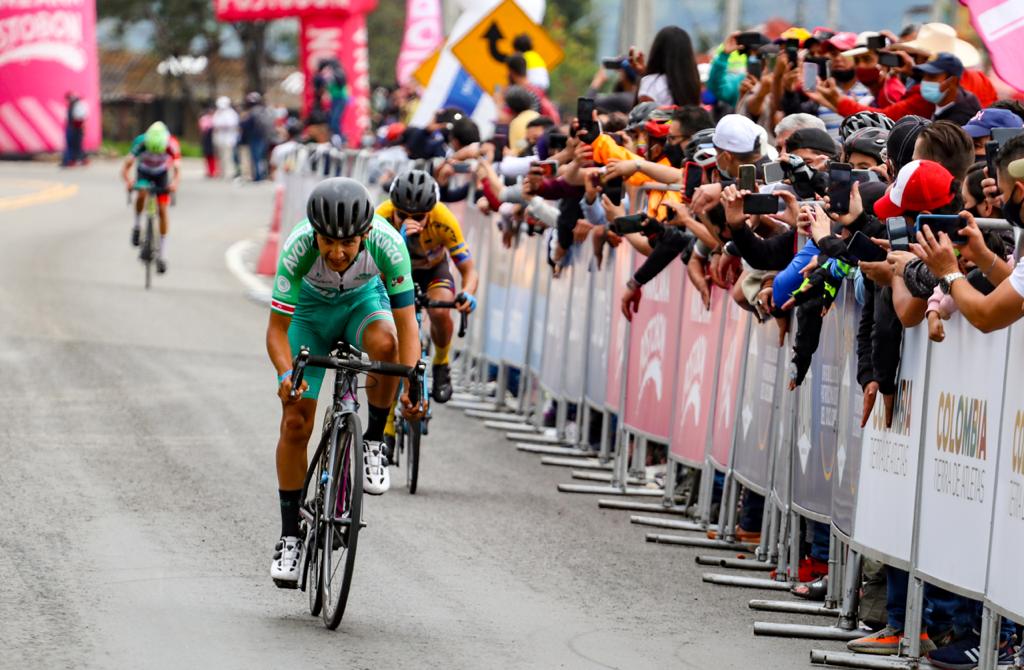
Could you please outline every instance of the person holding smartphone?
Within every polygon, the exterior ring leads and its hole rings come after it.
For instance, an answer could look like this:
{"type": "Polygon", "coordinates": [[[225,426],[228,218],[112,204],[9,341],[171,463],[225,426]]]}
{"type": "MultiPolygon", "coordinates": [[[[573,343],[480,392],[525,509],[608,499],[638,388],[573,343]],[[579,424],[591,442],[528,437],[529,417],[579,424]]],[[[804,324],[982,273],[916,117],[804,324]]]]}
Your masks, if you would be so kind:
{"type": "Polygon", "coordinates": [[[1024,124],[1021,118],[1008,109],[988,108],[980,111],[966,123],[962,126],[964,131],[972,138],[976,160],[984,160],[986,155],[986,143],[993,139],[992,134],[993,129],[999,128],[1020,129],[1024,124]]]}
{"type": "Polygon", "coordinates": [[[842,56],[853,60],[855,76],[858,82],[864,85],[872,94],[875,106],[884,107],[901,101],[906,93],[906,87],[900,77],[894,75],[892,69],[881,66],[878,48],[872,48],[872,43],[886,40],[878,32],[867,31],[858,34],[855,47],[842,52],[842,56]]]}

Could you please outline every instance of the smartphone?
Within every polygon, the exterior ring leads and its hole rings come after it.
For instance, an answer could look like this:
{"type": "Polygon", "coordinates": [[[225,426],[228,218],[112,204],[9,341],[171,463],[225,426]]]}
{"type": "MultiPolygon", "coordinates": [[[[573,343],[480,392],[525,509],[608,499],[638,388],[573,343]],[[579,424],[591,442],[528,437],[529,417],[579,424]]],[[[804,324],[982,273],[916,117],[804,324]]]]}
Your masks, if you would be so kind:
{"type": "Polygon", "coordinates": [[[549,153],[554,153],[562,150],[566,148],[568,136],[561,133],[550,133],[548,137],[548,145],[549,153]]]}
{"type": "Polygon", "coordinates": [[[903,60],[899,54],[890,52],[878,52],[878,58],[879,64],[884,67],[897,68],[903,66],[903,60]]]}
{"type": "Polygon", "coordinates": [[[816,62],[804,61],[802,68],[802,80],[803,90],[807,92],[814,92],[817,90],[818,76],[818,66],[816,62]]]}
{"type": "Polygon", "coordinates": [[[453,163],[453,169],[456,174],[468,174],[472,171],[473,165],[468,162],[453,163]]]}
{"type": "Polygon", "coordinates": [[[763,168],[765,183],[770,184],[780,182],[785,178],[785,171],[780,161],[774,161],[764,165],[763,168]]]}
{"type": "Polygon", "coordinates": [[[691,200],[695,191],[703,182],[703,169],[698,163],[692,162],[687,162],[685,166],[684,182],[685,182],[684,192],[687,200],[691,200]]]}
{"type": "Polygon", "coordinates": [[[594,118],[595,103],[594,99],[585,97],[579,97],[577,103],[577,116],[579,123],[578,137],[586,144],[592,143],[597,138],[597,122],[594,118]]]}
{"type": "Polygon", "coordinates": [[[853,181],[862,183],[877,182],[882,180],[876,171],[867,169],[852,169],[851,174],[853,181]]]}
{"type": "Polygon", "coordinates": [[[625,62],[626,62],[626,58],[622,56],[616,56],[618,57],[603,58],[601,62],[603,67],[608,70],[622,70],[625,62]]]}
{"type": "Polygon", "coordinates": [[[754,56],[748,56],[747,63],[747,74],[759,79],[761,78],[763,71],[764,63],[761,59],[754,56]]]}
{"type": "Polygon", "coordinates": [[[743,32],[737,35],[736,41],[739,47],[743,50],[749,50],[758,47],[766,41],[760,32],[743,32]]]}
{"type": "Polygon", "coordinates": [[[638,214],[630,215],[619,217],[613,220],[610,225],[611,230],[618,235],[626,235],[634,233],[643,233],[647,217],[644,213],[640,213],[638,214]]]}
{"type": "Polygon", "coordinates": [[[816,58],[811,60],[817,65],[818,71],[818,79],[823,81],[829,79],[831,76],[830,60],[826,58],[816,58]]]}
{"type": "Polygon", "coordinates": [[[911,238],[915,231],[911,230],[902,216],[888,218],[886,221],[886,230],[890,245],[891,250],[896,251],[909,251],[909,246],[911,238]]]}
{"type": "Polygon", "coordinates": [[[830,201],[830,210],[836,214],[845,214],[849,213],[850,198],[853,180],[852,175],[852,165],[845,163],[831,163],[829,167],[829,182],[828,193],[830,201]]]}
{"type": "Polygon", "coordinates": [[[542,174],[545,178],[554,177],[557,172],[558,166],[558,162],[554,160],[546,160],[544,161],[536,161],[531,164],[531,168],[535,167],[539,167],[542,174]]]}
{"type": "Polygon", "coordinates": [[[780,210],[780,199],[778,195],[774,194],[767,194],[751,193],[743,197],[743,212],[746,214],[759,214],[764,215],[777,214],[780,210]]]}
{"type": "Polygon", "coordinates": [[[887,44],[886,36],[878,35],[874,36],[868,37],[866,41],[866,47],[871,51],[877,51],[885,48],[887,44]]]}
{"type": "Polygon", "coordinates": [[[987,167],[987,176],[994,179],[998,183],[998,172],[996,162],[1000,146],[997,141],[988,141],[985,145],[985,152],[987,167]]]}
{"type": "Polygon", "coordinates": [[[1024,128],[993,128],[991,131],[991,139],[998,143],[999,147],[1001,147],[1009,140],[1023,133],[1024,133],[1024,128]]]}
{"type": "Polygon", "coordinates": [[[752,164],[745,164],[739,166],[739,177],[737,186],[741,190],[745,190],[755,194],[756,190],[756,166],[752,164]]]}
{"type": "Polygon", "coordinates": [[[881,247],[876,244],[866,235],[860,231],[856,231],[847,244],[847,250],[850,256],[859,261],[872,262],[881,262],[886,260],[887,256],[887,252],[881,247]]]}
{"type": "Polygon", "coordinates": [[[923,230],[923,225],[928,225],[934,235],[937,237],[940,232],[945,232],[950,238],[953,244],[964,244],[968,241],[966,237],[962,236],[959,232],[967,224],[967,220],[957,215],[949,215],[919,214],[916,220],[916,224],[917,230],[923,230]]]}
{"type": "Polygon", "coordinates": [[[623,180],[620,176],[603,182],[602,191],[611,201],[615,205],[620,205],[623,197],[623,180]]]}

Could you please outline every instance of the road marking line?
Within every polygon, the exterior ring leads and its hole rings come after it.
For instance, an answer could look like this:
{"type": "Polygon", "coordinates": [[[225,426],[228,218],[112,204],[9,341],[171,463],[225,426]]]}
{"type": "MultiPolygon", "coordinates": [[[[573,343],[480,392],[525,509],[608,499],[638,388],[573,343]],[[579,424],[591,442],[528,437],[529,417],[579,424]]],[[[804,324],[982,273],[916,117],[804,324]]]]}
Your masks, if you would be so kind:
{"type": "Polygon", "coordinates": [[[20,188],[40,188],[36,192],[21,195],[0,197],[0,211],[6,211],[63,200],[78,194],[79,188],[78,184],[67,184],[58,182],[18,180],[11,182],[5,182],[20,188]]]}
{"type": "Polygon", "coordinates": [[[225,251],[225,261],[227,268],[243,285],[247,290],[247,296],[257,302],[269,306],[271,301],[271,289],[258,276],[247,268],[244,261],[245,253],[257,244],[251,240],[242,240],[235,243],[225,251]]]}

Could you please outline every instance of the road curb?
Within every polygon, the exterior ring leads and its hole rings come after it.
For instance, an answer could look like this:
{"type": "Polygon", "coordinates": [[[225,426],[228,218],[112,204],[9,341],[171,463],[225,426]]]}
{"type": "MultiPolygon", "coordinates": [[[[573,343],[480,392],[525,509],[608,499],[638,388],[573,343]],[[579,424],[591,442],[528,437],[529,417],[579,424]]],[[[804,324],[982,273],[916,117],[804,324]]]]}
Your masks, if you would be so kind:
{"type": "Polygon", "coordinates": [[[253,240],[240,240],[229,247],[225,253],[225,263],[229,271],[236,277],[246,290],[246,295],[249,299],[266,306],[270,306],[272,293],[269,280],[262,278],[250,269],[246,261],[246,257],[252,257],[256,252],[258,243],[253,240]]]}

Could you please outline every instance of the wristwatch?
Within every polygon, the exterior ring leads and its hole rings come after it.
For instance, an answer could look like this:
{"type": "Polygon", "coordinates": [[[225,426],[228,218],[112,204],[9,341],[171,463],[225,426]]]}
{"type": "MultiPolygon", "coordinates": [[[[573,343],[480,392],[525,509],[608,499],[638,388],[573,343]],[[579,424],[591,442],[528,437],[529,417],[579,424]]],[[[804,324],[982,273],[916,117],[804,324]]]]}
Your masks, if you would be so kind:
{"type": "Polygon", "coordinates": [[[954,282],[959,279],[965,279],[965,275],[960,272],[954,272],[944,276],[939,280],[938,285],[940,289],[944,294],[949,295],[951,291],[951,288],[954,282]]]}

